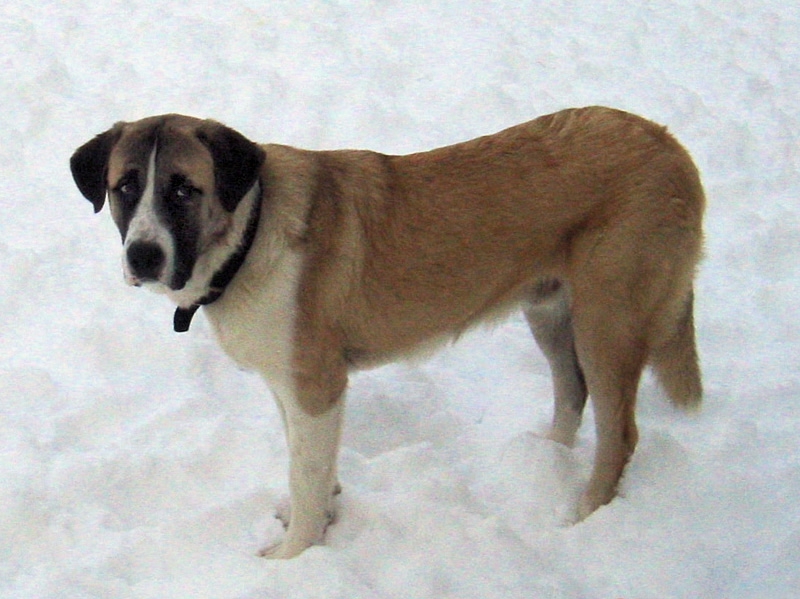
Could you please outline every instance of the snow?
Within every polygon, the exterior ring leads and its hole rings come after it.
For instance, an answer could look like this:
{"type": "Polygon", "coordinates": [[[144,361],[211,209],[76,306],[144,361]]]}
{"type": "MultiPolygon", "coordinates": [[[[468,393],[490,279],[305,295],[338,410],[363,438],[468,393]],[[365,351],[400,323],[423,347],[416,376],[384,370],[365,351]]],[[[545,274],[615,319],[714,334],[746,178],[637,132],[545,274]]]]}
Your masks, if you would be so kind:
{"type": "Polygon", "coordinates": [[[0,437],[0,596],[7,598],[459,598],[790,598],[800,589],[800,373],[796,357],[800,351],[800,182],[800,7],[794,2],[762,0],[544,2],[494,1],[404,3],[399,0],[108,2],[6,0],[0,9],[0,138],[0,437]],[[286,453],[277,412],[258,377],[239,370],[218,349],[202,316],[184,336],[171,332],[171,307],[165,299],[122,284],[119,239],[107,213],[95,217],[72,183],[67,163],[73,149],[114,122],[172,111],[216,118],[257,139],[314,148],[363,147],[394,153],[422,150],[485,134],[560,108],[603,103],[636,112],[668,125],[697,159],[708,193],[706,258],[698,274],[696,318],[706,391],[703,411],[690,417],[670,409],[648,377],[640,388],[640,444],[614,501],[577,526],[570,524],[574,502],[589,473],[594,440],[590,416],[573,451],[536,437],[548,423],[552,402],[547,367],[520,318],[470,334],[426,361],[392,365],[356,376],[351,384],[341,460],[340,516],[323,544],[286,563],[256,558],[256,550],[282,534],[273,512],[286,495],[286,453]]]}

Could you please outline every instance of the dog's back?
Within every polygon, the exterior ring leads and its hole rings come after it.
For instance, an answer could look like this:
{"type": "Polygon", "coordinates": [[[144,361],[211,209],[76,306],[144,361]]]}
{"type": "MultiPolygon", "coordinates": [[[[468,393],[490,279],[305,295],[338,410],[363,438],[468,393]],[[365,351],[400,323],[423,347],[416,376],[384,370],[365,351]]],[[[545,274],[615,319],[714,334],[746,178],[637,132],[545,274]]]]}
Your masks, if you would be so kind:
{"type": "Polygon", "coordinates": [[[559,279],[567,283],[590,262],[593,278],[616,279],[615,270],[630,270],[643,294],[636,302],[637,309],[652,313],[661,295],[674,293],[687,296],[700,248],[703,195],[696,169],[687,153],[663,127],[627,113],[604,108],[564,110],[486,137],[427,152],[403,156],[385,156],[369,152],[321,152],[318,177],[326,181],[311,210],[310,231],[324,231],[313,276],[321,278],[328,297],[320,299],[346,330],[353,356],[388,356],[411,349],[424,340],[461,331],[495,313],[502,314],[530,297],[532,289],[543,279],[559,279]],[[350,196],[341,203],[342,189],[350,196]]]}

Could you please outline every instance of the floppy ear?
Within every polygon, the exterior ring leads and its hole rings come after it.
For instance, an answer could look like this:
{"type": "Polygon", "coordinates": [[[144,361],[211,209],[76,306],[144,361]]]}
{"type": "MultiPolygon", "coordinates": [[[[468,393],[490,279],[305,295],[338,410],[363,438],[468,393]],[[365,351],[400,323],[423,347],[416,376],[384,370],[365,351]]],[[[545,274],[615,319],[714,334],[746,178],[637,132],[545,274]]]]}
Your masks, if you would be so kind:
{"type": "Polygon", "coordinates": [[[95,213],[99,212],[104,205],[107,185],[106,181],[108,160],[111,150],[117,141],[121,133],[119,125],[94,137],[75,151],[70,160],[70,165],[73,178],[80,192],[93,204],[95,213]]]}
{"type": "Polygon", "coordinates": [[[230,212],[234,211],[239,202],[255,183],[265,158],[265,152],[255,143],[249,140],[235,130],[213,121],[207,121],[197,130],[197,138],[208,147],[214,162],[215,183],[217,195],[224,208],[230,212]]]}

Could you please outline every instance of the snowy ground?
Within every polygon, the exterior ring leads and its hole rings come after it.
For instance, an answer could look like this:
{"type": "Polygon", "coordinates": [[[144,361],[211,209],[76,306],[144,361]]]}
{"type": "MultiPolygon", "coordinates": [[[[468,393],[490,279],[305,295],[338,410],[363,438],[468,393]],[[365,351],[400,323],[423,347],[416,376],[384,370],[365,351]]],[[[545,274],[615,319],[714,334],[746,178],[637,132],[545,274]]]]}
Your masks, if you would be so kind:
{"type": "Polygon", "coordinates": [[[800,7],[787,0],[538,2],[264,1],[5,1],[0,9],[0,205],[0,596],[7,598],[437,598],[790,598],[800,589],[800,370],[800,320],[800,182],[800,7]],[[257,377],[237,370],[217,349],[202,317],[185,336],[171,333],[171,308],[164,298],[123,286],[117,235],[107,214],[96,217],[72,184],[66,161],[74,148],[115,121],[170,111],[216,117],[256,139],[317,148],[366,147],[392,153],[421,150],[490,132],[559,108],[599,103],[631,110],[667,124],[696,157],[708,189],[707,254],[697,285],[699,341],[707,391],[704,411],[690,417],[673,412],[646,378],[640,392],[641,444],[622,484],[620,497],[579,526],[565,524],[588,473],[594,441],[589,420],[572,452],[533,436],[549,420],[551,391],[545,364],[520,319],[470,335],[425,363],[396,365],[361,374],[352,382],[341,466],[341,516],[325,542],[292,562],[273,563],[254,557],[257,548],[281,534],[272,512],[285,493],[286,453],[273,403],[257,377]]]}

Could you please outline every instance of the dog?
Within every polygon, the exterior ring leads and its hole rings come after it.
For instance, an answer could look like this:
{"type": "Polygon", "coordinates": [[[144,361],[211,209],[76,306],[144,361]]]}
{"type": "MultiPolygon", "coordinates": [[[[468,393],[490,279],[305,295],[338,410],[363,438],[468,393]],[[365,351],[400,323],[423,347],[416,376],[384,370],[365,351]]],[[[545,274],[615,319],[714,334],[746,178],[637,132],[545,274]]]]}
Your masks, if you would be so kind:
{"type": "Polygon", "coordinates": [[[588,394],[592,399],[597,440],[593,471],[576,509],[580,520],[611,500],[638,439],[634,410],[641,371],[650,364],[670,401],[684,408],[698,407],[702,394],[693,321],[693,279],[702,251],[702,221],[705,201],[699,173],[688,153],[664,127],[629,113],[599,106],[562,110],[488,136],[426,152],[398,156],[358,150],[310,151],[277,144],[260,145],[218,122],[172,114],[119,123],[80,146],[71,157],[71,172],[80,192],[100,211],[107,198],[122,239],[125,282],[164,292],[177,304],[174,329],[184,332],[201,306],[222,348],[241,366],[258,371],[272,389],[283,419],[289,450],[290,517],[283,540],[261,553],[272,558],[291,558],[321,540],[334,514],[334,495],[340,491],[336,463],[348,372],[402,358],[454,338],[476,324],[521,308],[553,374],[555,408],[549,439],[572,446],[588,394]]]}

